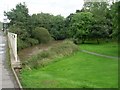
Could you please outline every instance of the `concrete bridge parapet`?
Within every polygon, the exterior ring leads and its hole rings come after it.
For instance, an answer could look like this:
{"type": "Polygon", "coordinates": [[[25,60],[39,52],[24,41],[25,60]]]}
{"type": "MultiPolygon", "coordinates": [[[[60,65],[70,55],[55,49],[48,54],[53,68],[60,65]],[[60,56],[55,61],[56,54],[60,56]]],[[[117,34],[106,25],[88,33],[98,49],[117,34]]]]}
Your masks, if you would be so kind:
{"type": "Polygon", "coordinates": [[[12,66],[16,68],[16,67],[20,67],[20,61],[17,54],[17,34],[9,32],[8,33],[8,42],[10,50],[11,58],[11,62],[12,66]]]}

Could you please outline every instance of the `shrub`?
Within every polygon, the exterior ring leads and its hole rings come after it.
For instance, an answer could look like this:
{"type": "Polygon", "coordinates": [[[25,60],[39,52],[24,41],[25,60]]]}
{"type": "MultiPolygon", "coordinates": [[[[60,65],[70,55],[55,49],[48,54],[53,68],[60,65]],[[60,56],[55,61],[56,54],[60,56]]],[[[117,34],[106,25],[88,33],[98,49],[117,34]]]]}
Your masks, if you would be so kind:
{"type": "Polygon", "coordinates": [[[40,42],[36,39],[30,38],[27,38],[26,40],[27,44],[28,42],[30,46],[36,45],[40,42]]]}
{"type": "Polygon", "coordinates": [[[42,27],[37,27],[37,29],[36,27],[34,31],[33,29],[33,37],[37,39],[38,39],[39,43],[49,43],[47,42],[51,41],[51,37],[47,29],[46,29],[42,27]]]}
{"type": "Polygon", "coordinates": [[[29,44],[22,40],[18,38],[17,41],[17,45],[18,51],[25,48],[29,46],[29,44]]]}
{"type": "Polygon", "coordinates": [[[31,46],[36,45],[39,43],[38,40],[31,38],[27,38],[24,40],[23,40],[18,37],[17,42],[18,47],[17,45],[18,51],[20,50],[31,46]]]}

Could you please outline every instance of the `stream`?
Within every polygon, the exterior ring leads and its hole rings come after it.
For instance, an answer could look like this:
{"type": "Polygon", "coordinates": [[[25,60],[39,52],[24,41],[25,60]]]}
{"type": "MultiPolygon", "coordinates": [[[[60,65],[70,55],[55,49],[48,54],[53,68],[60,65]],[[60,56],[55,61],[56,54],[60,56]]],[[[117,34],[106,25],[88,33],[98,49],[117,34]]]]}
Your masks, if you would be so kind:
{"type": "Polygon", "coordinates": [[[29,57],[38,53],[43,50],[47,50],[47,49],[56,44],[58,44],[64,41],[62,40],[58,40],[60,41],[51,41],[50,43],[46,44],[41,44],[30,47],[23,49],[19,51],[18,50],[18,55],[21,61],[27,59],[25,58],[29,58],[29,57]]]}

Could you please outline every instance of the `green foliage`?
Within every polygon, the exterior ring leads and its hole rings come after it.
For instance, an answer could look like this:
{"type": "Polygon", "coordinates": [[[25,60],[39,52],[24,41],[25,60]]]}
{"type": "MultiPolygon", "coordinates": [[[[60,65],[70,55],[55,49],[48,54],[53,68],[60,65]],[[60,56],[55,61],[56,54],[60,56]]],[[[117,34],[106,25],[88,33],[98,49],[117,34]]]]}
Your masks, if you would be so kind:
{"type": "Polygon", "coordinates": [[[27,44],[28,42],[30,46],[33,46],[39,44],[39,41],[37,39],[31,38],[27,38],[26,40],[27,44]]]}
{"type": "Polygon", "coordinates": [[[26,48],[30,45],[29,44],[22,40],[18,38],[17,41],[17,45],[18,51],[22,49],[26,48]]]}
{"type": "Polygon", "coordinates": [[[70,24],[70,34],[76,41],[76,38],[79,42],[80,40],[84,43],[85,40],[90,33],[90,29],[91,31],[90,26],[91,24],[92,26],[93,18],[93,14],[89,12],[80,12],[82,13],[77,13],[72,16],[70,24]]]}
{"type": "Polygon", "coordinates": [[[119,11],[120,5],[120,1],[118,2],[116,2],[112,4],[110,8],[111,10],[110,11],[112,18],[112,22],[113,26],[112,24],[113,31],[112,35],[114,38],[118,37],[116,38],[120,37],[120,32],[118,28],[119,28],[119,15],[120,9],[119,11]]]}
{"type": "MultiPolygon", "coordinates": [[[[90,39],[97,40],[98,44],[100,39],[104,38],[105,40],[109,38],[113,38],[111,36],[111,34],[118,31],[116,31],[112,28],[113,26],[112,18],[113,18],[111,14],[113,14],[110,12],[114,10],[110,10],[109,5],[107,2],[85,2],[84,4],[84,8],[81,10],[76,10],[76,13],[73,13],[69,15],[66,19],[65,24],[68,36],[71,38],[73,38],[73,41],[76,43],[84,43],[85,41],[90,39]]],[[[117,22],[117,19],[116,20],[117,22]]]]}
{"type": "Polygon", "coordinates": [[[109,5],[108,2],[85,2],[84,7],[84,11],[88,11],[92,13],[93,13],[95,19],[95,23],[94,23],[92,28],[94,28],[94,32],[90,35],[93,36],[99,36],[97,37],[92,37],[95,38],[105,38],[118,37],[119,33],[118,35],[118,12],[119,12],[118,10],[119,2],[112,3],[112,5],[109,5]]]}
{"type": "Polygon", "coordinates": [[[51,37],[47,29],[46,29],[42,27],[36,27],[35,30],[33,30],[32,34],[33,32],[33,37],[39,40],[39,43],[49,43],[47,42],[51,41],[51,37]]]}
{"type": "Polygon", "coordinates": [[[37,14],[33,14],[30,19],[29,22],[29,26],[30,24],[29,29],[33,29],[37,27],[42,27],[46,28],[54,39],[59,40],[67,38],[66,37],[64,29],[64,17],[60,16],[61,15],[54,16],[47,13],[41,13],[37,14]]]}
{"type": "Polygon", "coordinates": [[[65,21],[64,17],[63,17],[59,15],[56,16],[55,15],[52,21],[52,25],[53,24],[50,30],[50,32],[52,36],[55,40],[62,40],[66,38],[67,36],[66,35],[66,31],[64,27],[65,25],[64,26],[65,21]]]}
{"type": "Polygon", "coordinates": [[[111,16],[109,14],[109,9],[106,7],[108,7],[108,3],[106,2],[91,2],[91,5],[89,9],[90,12],[93,13],[94,17],[94,21],[92,26],[91,27],[91,31],[90,38],[94,38],[98,39],[105,38],[109,38],[109,36],[111,33],[110,34],[111,30],[111,27],[112,23],[110,22],[111,18],[111,16]]]}
{"type": "Polygon", "coordinates": [[[29,36],[28,32],[24,29],[21,28],[17,25],[11,25],[9,28],[9,32],[12,32],[17,34],[19,36],[17,37],[21,39],[24,40],[29,37],[29,36]]]}
{"type": "Polygon", "coordinates": [[[18,40],[22,42],[22,44],[18,45],[19,50],[24,48],[25,47],[33,46],[34,45],[38,44],[38,40],[39,42],[40,43],[46,43],[50,41],[52,39],[51,36],[57,40],[58,39],[63,39],[67,36],[65,36],[64,27],[64,17],[60,16],[61,15],[56,16],[48,14],[49,13],[45,13],[33,14],[31,17],[28,13],[28,9],[26,5],[24,4],[26,3],[20,3],[15,6],[17,7],[8,12],[5,12],[5,14],[8,18],[10,20],[10,24],[9,31],[17,34],[19,39],[21,40],[18,40]],[[36,30],[37,28],[35,27],[44,27],[42,28],[38,28],[41,30],[36,30]],[[24,45],[23,43],[24,41],[24,45]],[[45,28],[47,29],[44,29],[45,28]]]}
{"type": "Polygon", "coordinates": [[[104,40],[114,37],[117,38],[120,34],[119,35],[118,24],[118,12],[119,2],[116,2],[111,5],[111,6],[107,3],[109,2],[86,2],[85,1],[84,6],[81,10],[76,10],[76,13],[72,13],[66,18],[65,18],[60,15],[55,16],[48,13],[42,13],[34,14],[30,16],[28,13],[28,9],[24,2],[22,5],[21,3],[17,4],[15,8],[8,12],[5,12],[5,14],[8,18],[10,21],[10,25],[9,23],[10,29],[10,31],[15,33],[18,34],[18,38],[27,43],[27,46],[37,45],[39,40],[39,43],[47,43],[47,41],[51,40],[51,36],[52,37],[56,40],[62,40],[68,38],[72,38],[74,42],[74,43],[78,44],[80,43],[84,43],[85,41],[90,39],[95,40],[99,43],[99,40],[104,38],[104,40]],[[36,30],[36,27],[42,27],[48,29],[46,30],[36,30]]]}
{"type": "Polygon", "coordinates": [[[11,25],[9,28],[9,32],[12,32],[17,34],[18,38],[18,44],[17,42],[18,46],[18,50],[20,50],[31,46],[35,45],[39,43],[37,39],[31,38],[30,37],[28,33],[28,31],[27,33],[25,29],[18,28],[20,27],[16,25],[11,25]]]}
{"type": "Polygon", "coordinates": [[[18,25],[20,27],[25,29],[26,25],[27,25],[29,16],[28,11],[28,9],[26,5],[24,4],[26,3],[21,4],[23,3],[20,3],[15,6],[17,7],[8,12],[4,12],[5,16],[7,16],[10,21],[10,25],[18,25]]]}
{"type": "Polygon", "coordinates": [[[54,16],[47,13],[40,13],[38,14],[34,14],[30,17],[29,22],[29,29],[33,28],[31,29],[33,29],[37,27],[43,27],[47,29],[49,32],[51,28],[51,26],[53,23],[52,24],[54,16]]]}

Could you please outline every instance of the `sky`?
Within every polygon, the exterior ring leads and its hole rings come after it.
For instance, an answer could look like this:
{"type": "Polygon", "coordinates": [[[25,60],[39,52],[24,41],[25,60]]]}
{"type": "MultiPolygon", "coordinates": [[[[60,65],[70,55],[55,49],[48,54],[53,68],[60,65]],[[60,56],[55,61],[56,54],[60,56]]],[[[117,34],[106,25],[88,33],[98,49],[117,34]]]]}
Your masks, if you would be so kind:
{"type": "Polygon", "coordinates": [[[9,11],[14,8],[15,8],[16,4],[20,3],[21,1],[21,3],[25,2],[29,10],[29,14],[32,15],[34,13],[41,13],[41,12],[45,13],[49,13],[55,15],[61,15],[65,17],[67,17],[70,13],[74,13],[75,11],[79,9],[79,10],[82,9],[84,2],[83,0],[0,0],[1,4],[0,2],[0,21],[3,21],[3,18],[5,18],[3,14],[4,11],[9,11]]]}

